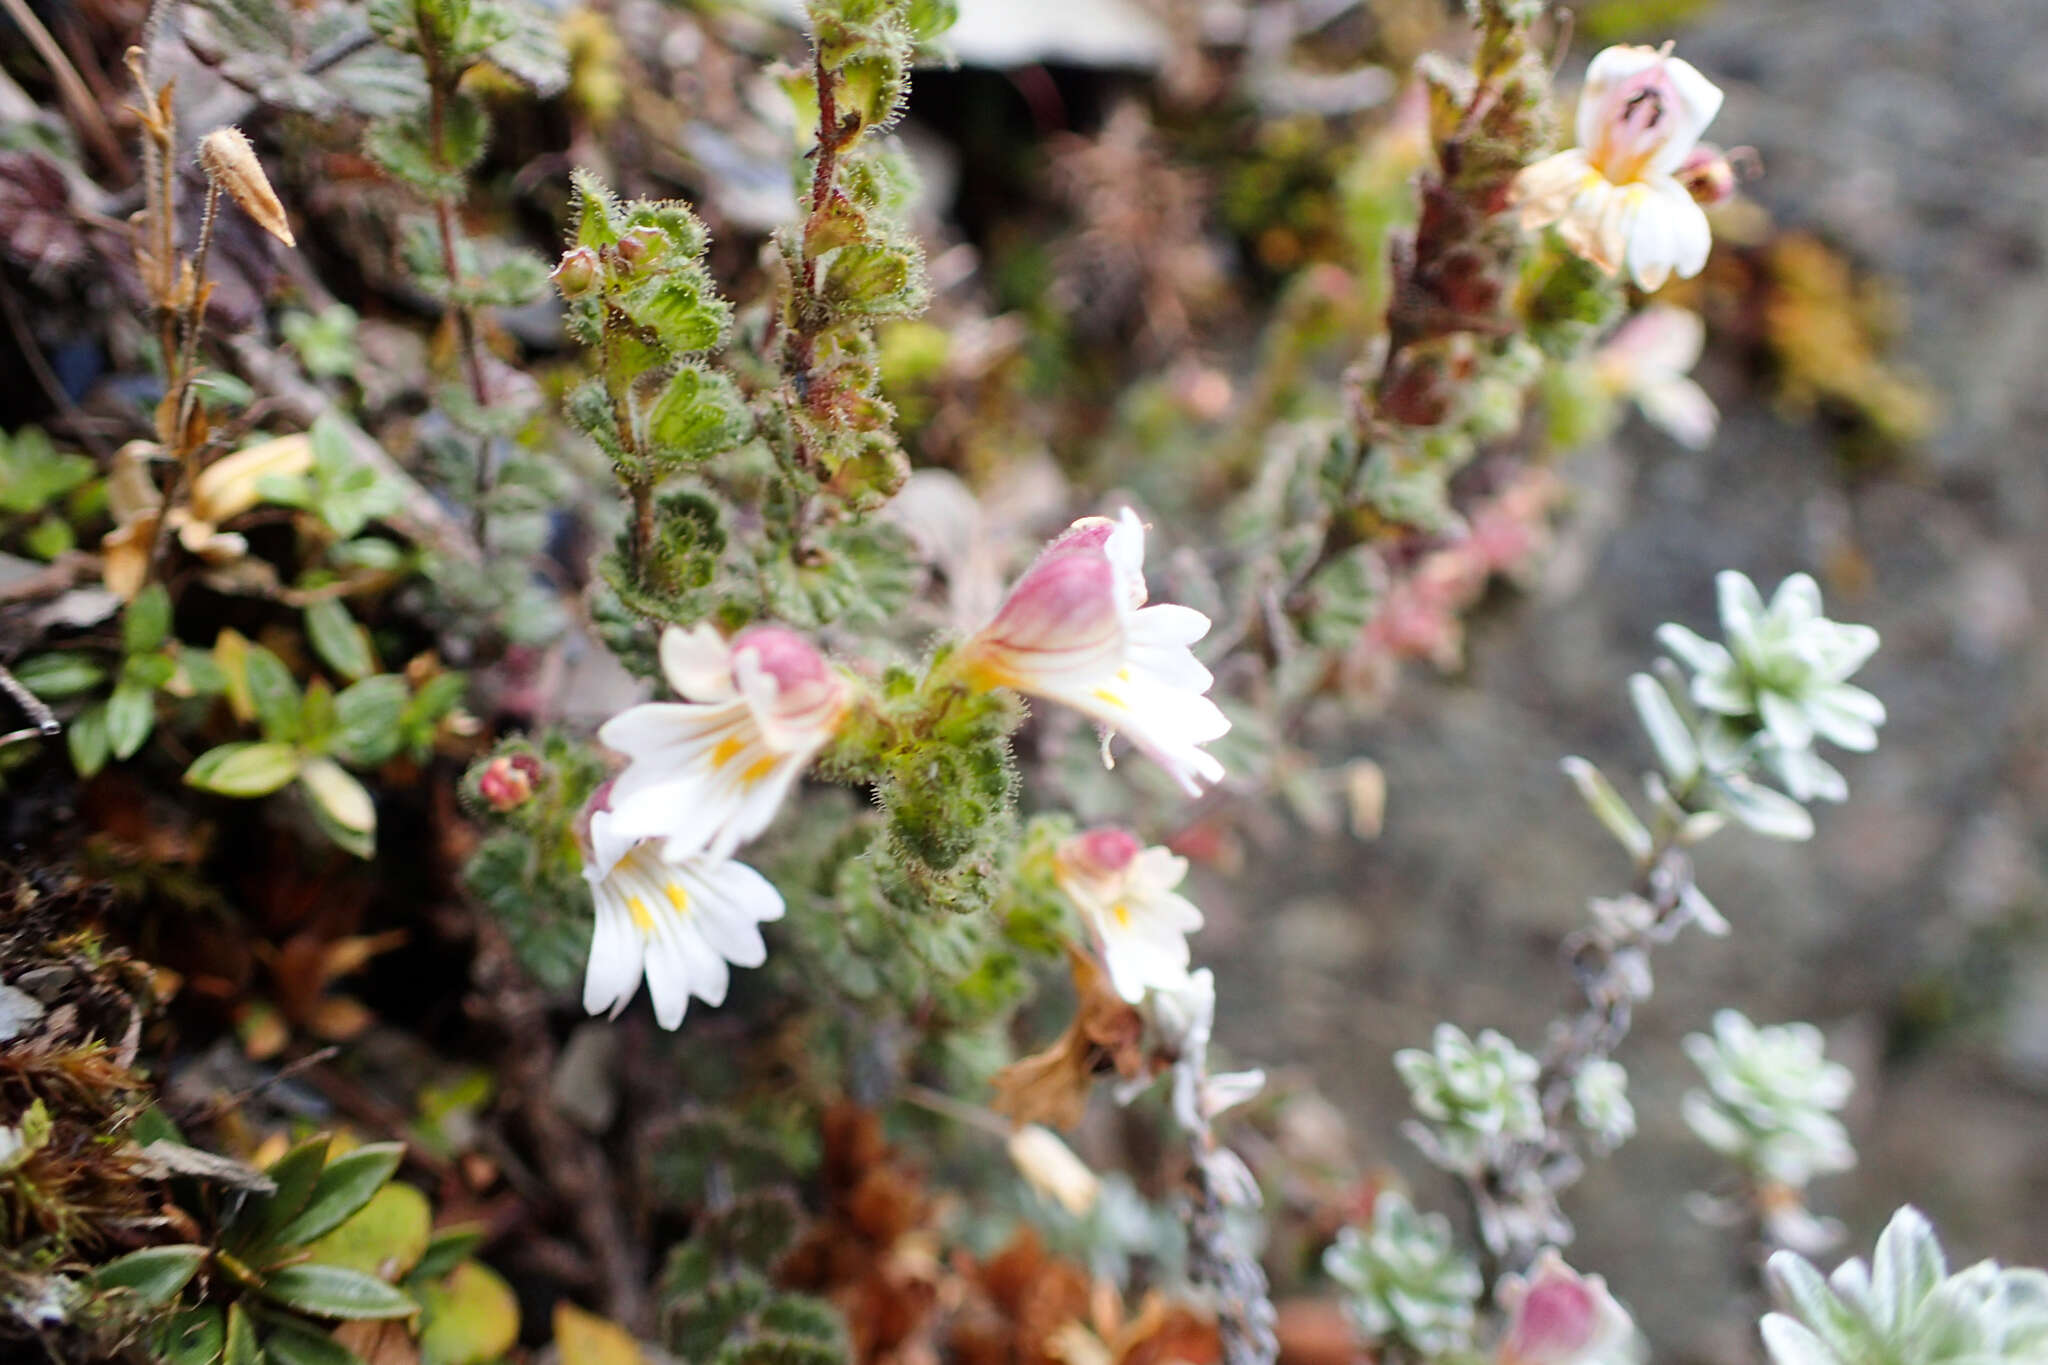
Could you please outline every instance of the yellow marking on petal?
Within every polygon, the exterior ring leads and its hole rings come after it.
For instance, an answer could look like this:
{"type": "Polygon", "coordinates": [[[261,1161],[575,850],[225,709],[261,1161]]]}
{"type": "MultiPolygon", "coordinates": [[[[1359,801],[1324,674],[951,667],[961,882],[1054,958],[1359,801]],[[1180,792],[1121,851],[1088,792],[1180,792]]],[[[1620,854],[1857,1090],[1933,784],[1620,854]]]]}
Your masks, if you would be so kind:
{"type": "Polygon", "coordinates": [[[687,912],[689,904],[687,893],[679,882],[672,880],[665,884],[664,890],[667,897],[674,910],[680,914],[687,912]]]}
{"type": "Polygon", "coordinates": [[[1098,688],[1093,690],[1092,697],[1110,706],[1123,710],[1127,705],[1126,701],[1114,692],[1107,688],[1098,688]]]}
{"type": "Polygon", "coordinates": [[[778,759],[773,755],[765,755],[748,766],[741,775],[741,782],[748,787],[752,787],[768,776],[775,768],[778,759]]]}
{"type": "Polygon", "coordinates": [[[711,756],[711,762],[714,769],[722,769],[743,751],[745,747],[744,741],[735,736],[728,736],[717,744],[711,756]]]}
{"type": "Polygon", "coordinates": [[[635,925],[642,933],[652,933],[655,926],[650,912],[644,900],[638,896],[628,896],[626,903],[629,914],[635,925]]]}
{"type": "Polygon", "coordinates": [[[1131,924],[1131,913],[1127,902],[1117,901],[1112,908],[1112,914],[1119,926],[1128,930],[1131,924]]]}

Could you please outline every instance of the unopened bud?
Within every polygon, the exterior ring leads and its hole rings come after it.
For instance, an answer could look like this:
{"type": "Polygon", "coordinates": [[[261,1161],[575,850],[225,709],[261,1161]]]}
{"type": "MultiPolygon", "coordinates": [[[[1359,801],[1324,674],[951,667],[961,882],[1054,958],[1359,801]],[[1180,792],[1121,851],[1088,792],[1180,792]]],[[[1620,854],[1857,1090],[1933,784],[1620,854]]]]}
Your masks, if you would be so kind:
{"type": "Polygon", "coordinates": [[[230,126],[217,129],[205,137],[200,144],[199,159],[209,178],[229,195],[244,212],[261,227],[289,247],[297,245],[283,208],[257,158],[250,142],[239,129],[230,126]]]}
{"type": "Polygon", "coordinates": [[[503,814],[518,808],[531,798],[543,775],[542,767],[536,758],[528,754],[495,756],[488,764],[478,780],[478,792],[493,811],[503,814]]]}
{"type": "Polygon", "coordinates": [[[580,298],[591,292],[598,284],[601,266],[597,253],[590,248],[580,246],[567,251],[550,277],[560,294],[566,299],[580,298]]]}
{"type": "Polygon", "coordinates": [[[1690,154],[1677,171],[1676,177],[1695,201],[1704,206],[1713,206],[1724,202],[1733,196],[1738,178],[1729,156],[1711,144],[1701,144],[1690,154]]]}
{"type": "Polygon", "coordinates": [[[621,261],[629,268],[636,268],[656,258],[667,239],[660,229],[650,226],[635,227],[623,234],[615,249],[621,261]]]}

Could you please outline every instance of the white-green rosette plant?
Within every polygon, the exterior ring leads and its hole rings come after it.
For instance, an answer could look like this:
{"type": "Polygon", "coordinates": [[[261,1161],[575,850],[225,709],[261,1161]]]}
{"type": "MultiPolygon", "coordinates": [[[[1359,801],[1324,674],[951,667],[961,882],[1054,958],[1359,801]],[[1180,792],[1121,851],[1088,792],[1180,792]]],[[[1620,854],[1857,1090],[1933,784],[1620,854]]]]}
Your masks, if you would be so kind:
{"type": "Polygon", "coordinates": [[[1475,1306],[1484,1285],[1477,1266],[1457,1250],[1449,1222],[1442,1214],[1420,1214],[1406,1197],[1395,1191],[1382,1191],[1374,1200],[1371,1221],[1364,1229],[1347,1225],[1324,1254],[1323,1267],[1346,1291],[1346,1308],[1361,1335],[1373,1343],[1399,1342],[1426,1360],[1470,1349],[1474,1332],[1475,1306]]]}
{"type": "Polygon", "coordinates": [[[1410,1124],[1407,1132],[1434,1164],[1455,1172],[1471,1174],[1487,1160],[1494,1144],[1504,1140],[1533,1140],[1543,1136],[1544,1120],[1536,1089],[1540,1063],[1496,1030],[1483,1030],[1475,1040],[1447,1021],[1436,1026],[1430,1049],[1408,1048],[1396,1053],[1393,1063],[1410,1092],[1412,1105],[1431,1125],[1410,1124]]]}
{"type": "Polygon", "coordinates": [[[1820,590],[1810,575],[1794,574],[1782,582],[1766,606],[1754,583],[1737,571],[1723,571],[1715,582],[1724,643],[1715,643],[1674,622],[1657,631],[1657,639],[1691,674],[1682,681],[1667,669],[1662,684],[1641,675],[1630,681],[1632,695],[1680,801],[1696,791],[1708,806],[1767,836],[1795,840],[1811,837],[1813,820],[1803,807],[1815,800],[1842,801],[1848,796],[1846,778],[1813,750],[1818,739],[1858,753],[1873,751],[1887,714],[1879,698],[1847,681],[1876,651],[1880,636],[1868,626],[1835,622],[1823,616],[1820,590]],[[1775,791],[1755,780],[1758,767],[1783,791],[1775,791]]]}
{"type": "Polygon", "coordinates": [[[1627,1094],[1627,1072],[1622,1065],[1606,1057],[1590,1059],[1572,1079],[1573,1114],[1579,1125],[1587,1131],[1598,1151],[1607,1152],[1619,1146],[1636,1132],[1636,1115],[1627,1094]]]}
{"type": "Polygon", "coordinates": [[[1826,1059],[1824,1036],[1813,1024],[1798,1022],[1760,1028],[1735,1009],[1722,1009],[1713,1017],[1713,1034],[1693,1033],[1682,1040],[1686,1051],[1703,1076],[1706,1088],[1687,1091],[1681,1110],[1690,1129],[1711,1148],[1737,1161],[1754,1181],[1800,1190],[1816,1177],[1851,1169],[1857,1158],[1847,1132],[1836,1114],[1847,1102],[1855,1081],[1848,1067],[1826,1059]]]}
{"type": "Polygon", "coordinates": [[[1933,1228],[1917,1209],[1900,1207],[1879,1237],[1871,1263],[1851,1258],[1826,1279],[1805,1257],[1780,1250],[1769,1259],[1765,1275],[1779,1310],[1763,1317],[1760,1331],[1774,1365],[2037,1365],[2048,1360],[2048,1274],[2036,1269],[2006,1268],[1988,1259],[1952,1275],[1933,1228]]]}

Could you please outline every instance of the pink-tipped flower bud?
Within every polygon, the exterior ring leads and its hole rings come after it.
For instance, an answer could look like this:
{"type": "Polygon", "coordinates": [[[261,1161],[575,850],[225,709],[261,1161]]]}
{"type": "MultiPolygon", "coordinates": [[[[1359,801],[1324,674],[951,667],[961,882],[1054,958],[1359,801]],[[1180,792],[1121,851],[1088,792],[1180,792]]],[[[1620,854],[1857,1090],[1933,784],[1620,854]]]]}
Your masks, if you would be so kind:
{"type": "Polygon", "coordinates": [[[1724,203],[1735,194],[1737,175],[1729,155],[1714,145],[1703,143],[1693,150],[1675,173],[1676,178],[1698,204],[1709,207],[1724,203]]]}
{"type": "Polygon", "coordinates": [[[598,284],[601,271],[601,263],[596,252],[590,248],[579,246],[566,252],[550,277],[564,299],[575,299],[587,296],[598,284]]]}
{"type": "Polygon", "coordinates": [[[1123,828],[1106,826],[1086,831],[1067,840],[1060,846],[1057,856],[1063,871],[1088,878],[1107,879],[1122,876],[1144,847],[1133,833],[1123,828]]]}
{"type": "Polygon", "coordinates": [[[1563,1261],[1555,1249],[1545,1249],[1527,1277],[1505,1276],[1499,1295],[1500,1304],[1512,1315],[1496,1353],[1496,1365],[1589,1365],[1606,1359],[1635,1332],[1627,1311],[1612,1297],[1600,1276],[1582,1276],[1563,1261]]]}
{"type": "Polygon", "coordinates": [[[478,780],[478,792],[488,806],[495,812],[502,814],[516,809],[530,800],[544,776],[544,771],[538,759],[528,753],[496,756],[488,764],[478,780]]]}
{"type": "Polygon", "coordinates": [[[622,235],[615,249],[619,259],[628,269],[636,269],[656,259],[667,242],[666,236],[657,228],[650,226],[640,226],[632,229],[622,235]]]}

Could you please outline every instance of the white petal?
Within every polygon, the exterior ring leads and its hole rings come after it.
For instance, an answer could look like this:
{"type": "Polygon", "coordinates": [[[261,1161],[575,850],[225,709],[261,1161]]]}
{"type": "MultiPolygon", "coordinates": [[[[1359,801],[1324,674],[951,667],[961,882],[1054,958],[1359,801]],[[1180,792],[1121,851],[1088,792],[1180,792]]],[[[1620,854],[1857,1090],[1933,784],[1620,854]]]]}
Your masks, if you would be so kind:
{"type": "Polygon", "coordinates": [[[1602,50],[1590,61],[1577,107],[1575,121],[1575,136],[1580,147],[1591,147],[1599,141],[1608,96],[1617,85],[1656,65],[1664,57],[1658,48],[1635,45],[1615,45],[1602,50]]]}
{"type": "Polygon", "coordinates": [[[1696,450],[1704,449],[1711,443],[1718,426],[1719,410],[1702,387],[1690,378],[1681,375],[1642,387],[1634,397],[1646,419],[1684,446],[1696,450]]]}
{"type": "Polygon", "coordinates": [[[1543,159],[1524,168],[1514,179],[1512,195],[1523,231],[1534,231],[1562,218],[1592,171],[1585,152],[1577,147],[1543,159]]]}
{"type": "Polygon", "coordinates": [[[1104,543],[1104,551],[1115,571],[1121,599],[1126,607],[1133,609],[1143,606],[1148,596],[1143,569],[1145,538],[1145,525],[1130,507],[1121,510],[1116,526],[1104,543]]]}
{"type": "Polygon", "coordinates": [[[1716,577],[1717,604],[1724,635],[1732,639],[1753,634],[1764,612],[1763,602],[1753,582],[1739,571],[1723,569],[1716,577]]]}
{"type": "Polygon", "coordinates": [[[595,923],[583,994],[583,1005],[587,1013],[596,1014],[621,1009],[638,989],[643,967],[644,945],[617,893],[607,887],[594,888],[595,923]]]}
{"type": "Polygon", "coordinates": [[[732,675],[732,663],[729,645],[716,629],[707,624],[700,624],[686,631],[673,625],[664,631],[659,648],[660,660],[665,677],[678,695],[695,702],[725,701],[736,695],[732,675]]]}
{"type": "Polygon", "coordinates": [[[1666,71],[1678,95],[1678,109],[1666,111],[1675,121],[1666,144],[1649,165],[1650,174],[1668,174],[1676,170],[1697,145],[1702,135],[1717,115],[1723,103],[1724,93],[1691,64],[1677,57],[1666,57],[1666,71]]]}

